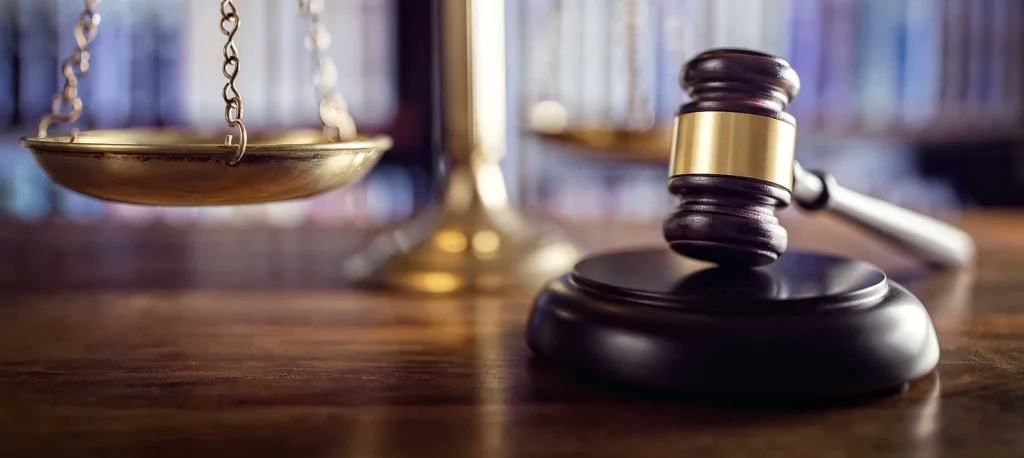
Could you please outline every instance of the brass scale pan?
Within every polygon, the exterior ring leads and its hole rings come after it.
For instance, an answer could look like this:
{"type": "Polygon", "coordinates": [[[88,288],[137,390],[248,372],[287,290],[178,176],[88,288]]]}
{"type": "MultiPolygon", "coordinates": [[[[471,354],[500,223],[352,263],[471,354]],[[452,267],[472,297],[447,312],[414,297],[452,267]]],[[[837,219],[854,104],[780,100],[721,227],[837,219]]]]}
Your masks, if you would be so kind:
{"type": "Polygon", "coordinates": [[[361,138],[353,141],[333,142],[318,130],[289,131],[278,134],[257,134],[251,136],[244,156],[236,165],[227,165],[236,148],[223,145],[223,135],[190,131],[128,129],[90,131],[79,134],[73,143],[70,135],[23,138],[20,143],[31,150],[37,161],[55,182],[71,190],[103,200],[150,205],[228,205],[261,203],[307,197],[341,187],[364,176],[391,145],[388,137],[361,138]]]}
{"type": "Polygon", "coordinates": [[[633,130],[609,128],[568,128],[555,131],[539,129],[533,132],[541,138],[551,143],[585,150],[589,154],[596,154],[608,159],[657,165],[665,165],[669,164],[672,139],[672,130],[668,128],[655,128],[647,130],[633,130]]]}
{"type": "MultiPolygon", "coordinates": [[[[66,81],[64,91],[54,97],[52,114],[43,119],[37,136],[22,138],[20,144],[31,150],[36,160],[55,182],[71,190],[103,200],[146,205],[227,205],[261,203],[308,197],[341,187],[363,177],[392,145],[390,137],[357,137],[343,100],[334,93],[333,80],[323,88],[318,85],[322,98],[320,112],[324,129],[247,134],[241,121],[241,98],[234,86],[239,66],[234,39],[240,20],[233,0],[221,0],[221,31],[226,35],[224,75],[229,79],[224,92],[227,125],[238,129],[240,136],[234,145],[231,136],[208,132],[149,129],[104,130],[53,136],[45,135],[49,125],[56,122],[75,122],[81,114],[82,102],[77,96],[77,81],[88,72],[88,44],[95,38],[99,17],[95,10],[99,0],[85,0],[85,8],[75,29],[77,48],[63,66],[66,81]],[[61,106],[73,106],[73,112],[61,114],[61,106]],[[339,135],[327,135],[328,128],[334,128],[339,135]],[[343,131],[347,134],[344,141],[338,139],[343,131]]],[[[326,46],[330,41],[319,21],[323,3],[307,0],[299,0],[299,10],[309,16],[312,47],[320,75],[332,71],[333,61],[326,57],[326,46]]]]}

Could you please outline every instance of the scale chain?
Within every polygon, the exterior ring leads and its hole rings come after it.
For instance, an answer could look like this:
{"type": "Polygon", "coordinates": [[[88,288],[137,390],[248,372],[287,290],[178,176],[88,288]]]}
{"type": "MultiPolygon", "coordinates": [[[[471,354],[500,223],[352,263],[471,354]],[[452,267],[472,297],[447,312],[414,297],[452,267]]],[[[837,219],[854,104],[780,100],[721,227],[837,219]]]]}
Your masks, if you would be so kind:
{"type": "MultiPolygon", "coordinates": [[[[236,79],[239,73],[240,63],[237,46],[234,41],[235,36],[240,26],[240,20],[234,0],[222,0],[220,4],[221,19],[220,30],[228,39],[223,49],[224,63],[222,69],[223,76],[228,79],[221,94],[226,105],[224,116],[226,122],[229,127],[237,129],[240,138],[236,152],[229,161],[230,166],[237,164],[244,156],[247,145],[247,132],[243,122],[243,105],[241,96],[236,85],[236,79]]],[[[224,144],[230,146],[233,142],[233,135],[226,135],[224,144]]]]}
{"type": "MultiPolygon", "coordinates": [[[[74,35],[76,42],[76,47],[62,65],[62,72],[65,78],[65,83],[62,91],[54,95],[51,105],[51,113],[43,117],[38,128],[38,138],[46,138],[49,126],[57,122],[74,123],[80,118],[83,110],[83,104],[81,99],[78,95],[78,81],[86,76],[90,68],[90,54],[87,46],[96,38],[100,16],[95,10],[101,0],[85,0],[85,6],[74,29],[74,35]],[[71,105],[71,111],[67,113],[61,113],[65,105],[71,105]]],[[[73,143],[77,138],[77,129],[73,129],[71,137],[73,143]]]]}
{"type": "Polygon", "coordinates": [[[328,53],[331,43],[331,37],[321,18],[324,8],[324,0],[298,0],[298,7],[301,13],[309,17],[310,27],[305,42],[306,46],[310,51],[316,66],[313,72],[312,81],[320,95],[319,114],[325,134],[334,139],[341,141],[353,140],[356,136],[357,130],[354,120],[348,111],[347,103],[336,88],[338,76],[337,66],[328,53]]]}

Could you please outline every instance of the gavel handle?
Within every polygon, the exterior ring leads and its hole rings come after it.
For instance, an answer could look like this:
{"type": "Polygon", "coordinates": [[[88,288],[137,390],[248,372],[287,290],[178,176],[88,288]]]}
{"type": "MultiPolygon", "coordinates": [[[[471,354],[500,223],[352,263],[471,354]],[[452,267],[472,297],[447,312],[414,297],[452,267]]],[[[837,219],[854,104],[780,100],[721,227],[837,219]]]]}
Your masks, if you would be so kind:
{"type": "Polygon", "coordinates": [[[800,165],[795,165],[793,198],[803,209],[811,211],[828,210],[869,231],[928,263],[941,268],[966,266],[972,263],[975,251],[974,242],[968,234],[949,224],[878,199],[851,190],[837,184],[834,178],[826,174],[804,170],[800,165]]]}

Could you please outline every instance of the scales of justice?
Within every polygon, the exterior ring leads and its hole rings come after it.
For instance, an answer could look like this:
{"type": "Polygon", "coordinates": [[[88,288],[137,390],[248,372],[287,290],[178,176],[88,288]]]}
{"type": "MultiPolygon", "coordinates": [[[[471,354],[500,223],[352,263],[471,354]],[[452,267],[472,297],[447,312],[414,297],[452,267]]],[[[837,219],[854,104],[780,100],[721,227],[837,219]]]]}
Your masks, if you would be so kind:
{"type": "MultiPolygon", "coordinates": [[[[532,285],[540,288],[525,332],[534,352],[563,366],[621,383],[650,388],[764,397],[813,397],[892,392],[933,370],[938,360],[938,346],[929,315],[917,298],[867,262],[813,253],[786,253],[787,234],[773,213],[793,203],[807,211],[829,211],[867,229],[937,268],[970,265],[974,245],[968,235],[945,223],[841,187],[827,174],[804,170],[795,160],[796,120],[784,110],[799,91],[799,77],[786,61],[763,53],[736,49],[708,50],[684,65],[680,81],[692,100],[678,109],[673,128],[572,130],[562,122],[567,114],[554,101],[544,101],[534,127],[542,138],[669,165],[668,189],[681,203],[664,221],[666,247],[595,255],[579,260],[578,250],[559,231],[532,223],[511,206],[499,162],[506,146],[505,5],[502,0],[438,0],[439,48],[435,53],[441,77],[440,197],[429,209],[398,231],[382,235],[350,260],[339,260],[339,276],[395,291],[431,294],[509,291],[532,285]]],[[[89,45],[99,32],[98,0],[86,0],[74,32],[76,47],[63,65],[65,84],[34,136],[21,139],[55,183],[97,199],[146,205],[236,205],[304,198],[339,188],[366,175],[391,145],[390,138],[360,136],[341,96],[335,89],[336,69],[326,52],[330,42],[322,23],[323,0],[298,0],[298,10],[310,20],[307,44],[317,63],[311,82],[320,95],[319,115],[323,129],[249,133],[244,125],[243,94],[234,82],[242,69],[235,36],[244,15],[234,0],[220,1],[220,29],[227,39],[223,51],[225,122],[230,132],[141,129],[48,133],[52,124],[76,122],[84,109],[76,83],[89,72],[89,45]]]]}

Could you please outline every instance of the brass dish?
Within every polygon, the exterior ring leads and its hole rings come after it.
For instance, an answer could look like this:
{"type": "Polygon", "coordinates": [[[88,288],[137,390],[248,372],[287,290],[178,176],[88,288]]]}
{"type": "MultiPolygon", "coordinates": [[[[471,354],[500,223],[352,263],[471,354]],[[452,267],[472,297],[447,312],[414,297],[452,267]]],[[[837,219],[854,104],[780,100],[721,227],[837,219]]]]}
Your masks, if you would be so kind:
{"type": "Polygon", "coordinates": [[[557,131],[547,131],[539,130],[535,133],[541,138],[553,143],[585,150],[587,155],[599,155],[609,159],[663,165],[669,163],[672,140],[672,132],[670,128],[656,128],[648,130],[632,130],[596,128],[592,129],[569,129],[557,131]]]}
{"type": "Polygon", "coordinates": [[[21,139],[22,146],[29,148],[41,166],[55,182],[71,190],[99,199],[135,204],[180,206],[253,204],[308,197],[341,187],[364,176],[392,144],[388,137],[361,138],[355,141],[331,142],[320,130],[306,130],[250,135],[245,155],[237,165],[227,165],[238,147],[225,145],[223,134],[187,131],[131,129],[93,131],[77,134],[73,141],[71,136],[28,137],[21,139]]]}

